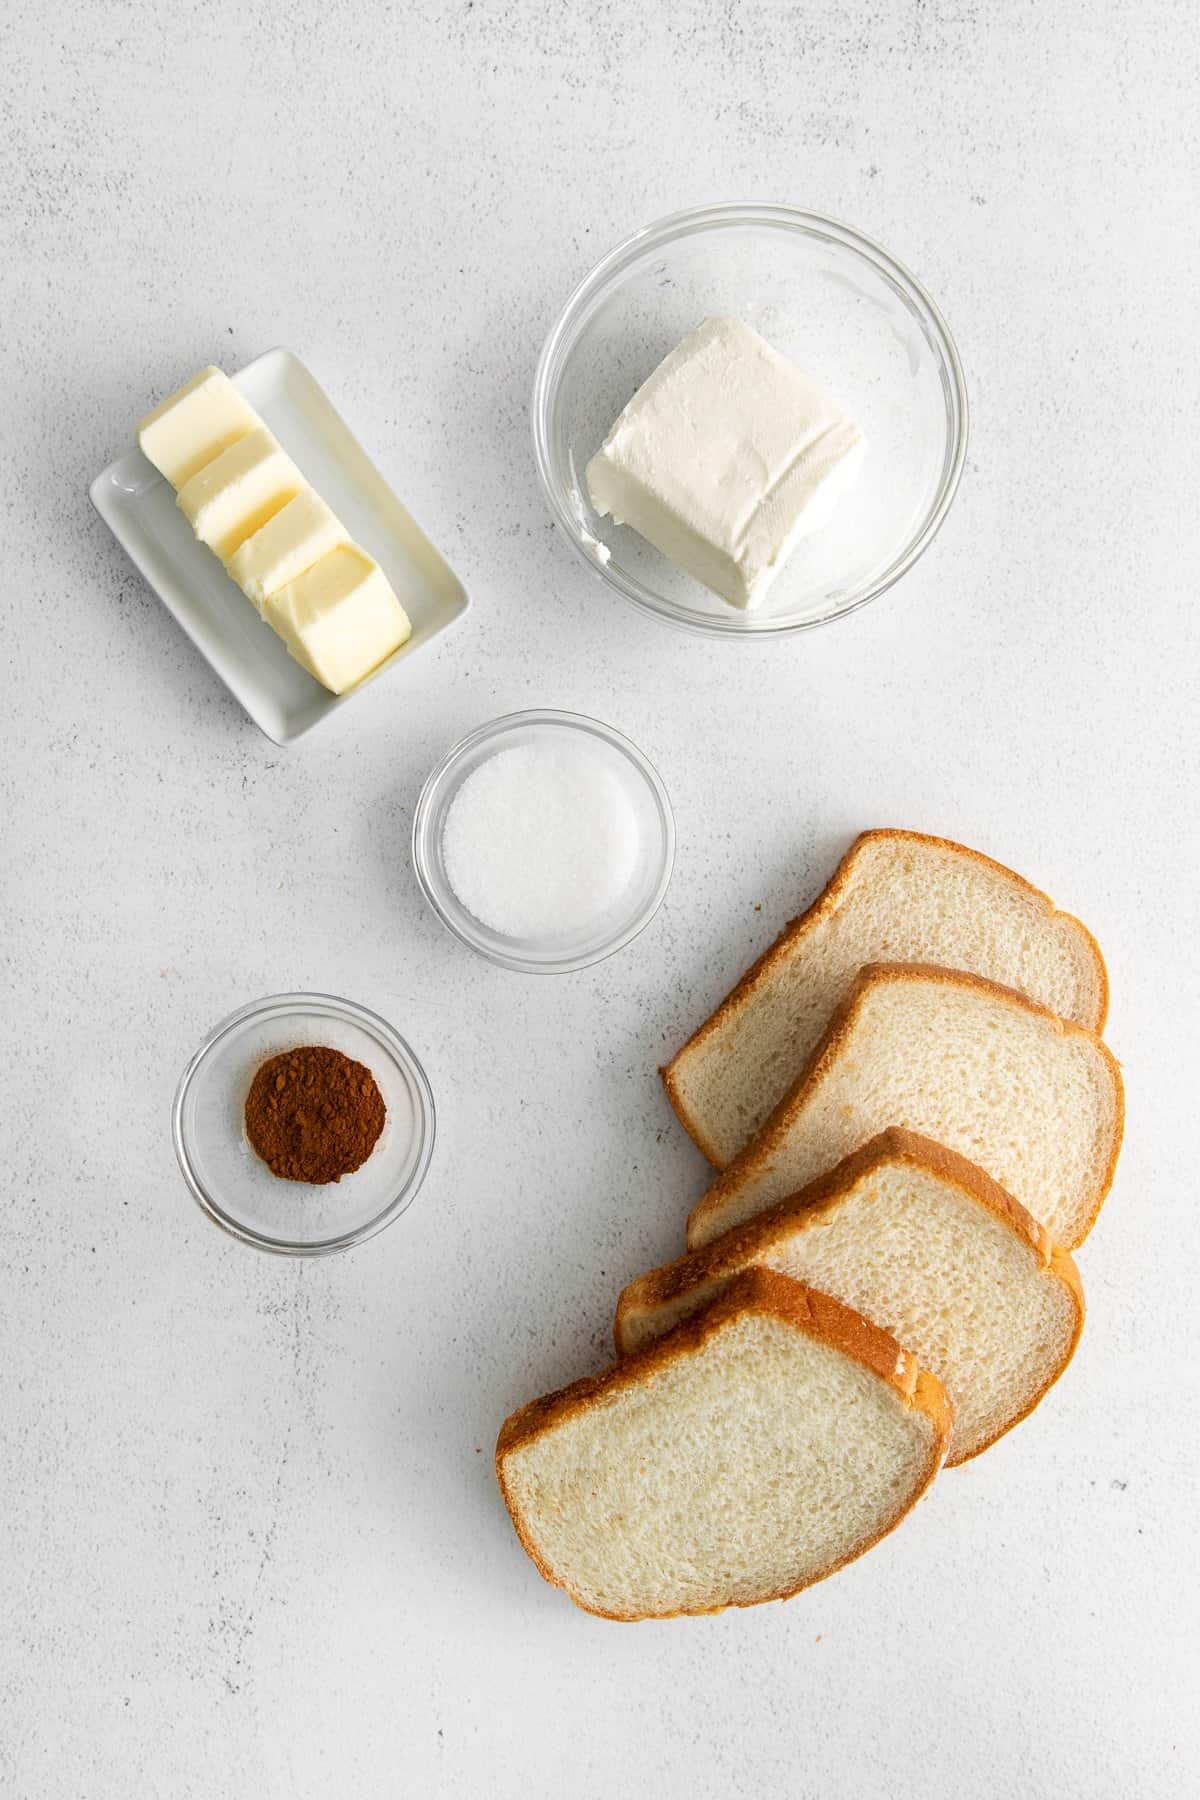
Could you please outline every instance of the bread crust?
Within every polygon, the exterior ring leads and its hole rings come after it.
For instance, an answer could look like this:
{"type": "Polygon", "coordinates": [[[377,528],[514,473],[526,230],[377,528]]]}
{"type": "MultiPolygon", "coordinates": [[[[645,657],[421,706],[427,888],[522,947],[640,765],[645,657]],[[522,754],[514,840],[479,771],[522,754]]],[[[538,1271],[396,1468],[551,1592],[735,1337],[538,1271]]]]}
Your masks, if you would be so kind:
{"type": "Polygon", "coordinates": [[[1113,1093],[1112,1144],[1083,1229],[1061,1246],[1068,1251],[1077,1248],[1090,1233],[1112,1184],[1123,1138],[1125,1112],[1123,1083],[1118,1062],[1097,1032],[1061,1018],[1050,1009],[1017,990],[974,974],[923,963],[873,963],[864,965],[837,1006],[804,1069],[764,1123],[759,1133],[714,1181],[688,1216],[688,1247],[699,1248],[692,1241],[695,1224],[718,1209],[723,1195],[736,1185],[748,1170],[754,1170],[764,1161],[774,1134],[796,1116],[851,1032],[864,999],[873,986],[907,978],[973,988],[1051,1022],[1063,1036],[1081,1036],[1096,1050],[1110,1075],[1113,1093]]]}
{"type": "Polygon", "coordinates": [[[660,1072],[670,1103],[685,1130],[710,1163],[719,1170],[726,1166],[698,1120],[691,1115],[679,1084],[677,1072],[684,1058],[695,1052],[763,981],[784,951],[828,913],[835,912],[864,847],[878,840],[912,843],[958,853],[1004,877],[1045,905],[1051,916],[1076,928],[1095,964],[1098,995],[1097,1018],[1085,1028],[1099,1035],[1106,1025],[1109,1001],[1109,983],[1106,965],[1096,938],[1076,916],[1056,908],[1050,897],[1019,874],[981,852],[949,839],[897,828],[871,828],[858,835],[841,858],[830,881],[808,908],[789,921],[765,951],[754,961],[724,999],[660,1072]]]}
{"type": "Polygon", "coordinates": [[[1075,1324],[1066,1355],[1019,1413],[968,1453],[956,1454],[952,1438],[946,1461],[948,1468],[972,1459],[1031,1414],[1069,1364],[1079,1343],[1085,1316],[1084,1291],[1077,1266],[1068,1252],[1055,1244],[1043,1226],[991,1176],[958,1153],[922,1135],[898,1126],[882,1131],[802,1189],[699,1248],[630,1282],[619,1296],[614,1321],[614,1342],[618,1356],[629,1354],[625,1341],[626,1322],[636,1313],[648,1311],[710,1281],[721,1280],[744,1265],[746,1259],[768,1251],[781,1229],[807,1229],[817,1224],[866,1177],[885,1165],[908,1163],[952,1185],[1015,1232],[1036,1255],[1043,1269],[1069,1291],[1075,1308],[1075,1324]]]}
{"type": "Polygon", "coordinates": [[[496,1472],[500,1491],[521,1544],[545,1581],[563,1590],[576,1605],[595,1616],[624,1622],[715,1614],[725,1610],[790,1598],[856,1559],[896,1527],[928,1489],[945,1459],[953,1425],[953,1410],[941,1384],[884,1330],[834,1299],[774,1271],[755,1267],[740,1274],[707,1306],[650,1345],[602,1371],[531,1402],[510,1415],[501,1428],[496,1445],[496,1472]],[[923,1413],[934,1427],[930,1460],[912,1494],[880,1530],[806,1580],[750,1601],[735,1601],[712,1607],[679,1609],[670,1613],[609,1612],[589,1605],[540,1555],[505,1479],[504,1458],[551,1426],[591,1406],[605,1395],[649,1380],[678,1357],[700,1350],[708,1339],[735,1319],[749,1312],[772,1315],[816,1340],[832,1346],[889,1384],[908,1409],[923,1413]]]}
{"type": "Polygon", "coordinates": [[[1032,1414],[1073,1360],[1081,1338],[1086,1316],[1086,1303],[1080,1272],[1070,1253],[1058,1245],[1052,1245],[1048,1272],[1070,1291],[1075,1307],[1074,1327],[1066,1354],[1044,1385],[1034,1392],[1026,1406],[1014,1416],[1005,1428],[958,1457],[948,1458],[948,1466],[961,1466],[976,1458],[1032,1414]]]}

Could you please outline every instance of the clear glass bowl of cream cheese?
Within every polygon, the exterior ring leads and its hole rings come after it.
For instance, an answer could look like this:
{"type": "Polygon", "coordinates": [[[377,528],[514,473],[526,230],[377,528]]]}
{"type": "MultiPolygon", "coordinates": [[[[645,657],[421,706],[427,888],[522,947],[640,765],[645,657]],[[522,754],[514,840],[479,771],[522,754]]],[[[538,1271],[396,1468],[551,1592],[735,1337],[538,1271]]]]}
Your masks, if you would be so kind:
{"type": "Polygon", "coordinates": [[[544,346],[535,378],[532,421],[536,462],[551,512],[577,552],[606,583],[643,611],[692,632],[729,637],[779,636],[829,622],[879,596],[910,569],[935,536],[953,500],[963,468],[968,434],[967,394],[960,359],[942,315],[918,281],[880,247],[840,223],[787,206],[742,204],[692,209],[645,228],[605,257],[571,295],[544,346]],[[836,400],[866,440],[852,486],[790,553],[759,605],[748,611],[722,600],[631,529],[597,512],[585,473],[622,410],[666,356],[706,318],[740,320],[836,400]]]}

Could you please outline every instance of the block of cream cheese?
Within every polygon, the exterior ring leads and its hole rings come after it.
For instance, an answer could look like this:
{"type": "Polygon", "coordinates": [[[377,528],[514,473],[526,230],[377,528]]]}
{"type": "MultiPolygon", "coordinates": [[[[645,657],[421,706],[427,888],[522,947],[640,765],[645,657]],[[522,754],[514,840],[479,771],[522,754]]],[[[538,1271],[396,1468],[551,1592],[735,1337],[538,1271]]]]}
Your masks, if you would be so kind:
{"type": "Polygon", "coordinates": [[[197,472],[259,423],[257,415],[226,375],[215,366],[205,368],[151,412],[139,423],[138,438],[140,449],[172,486],[179,489],[197,472]]]}
{"type": "Polygon", "coordinates": [[[327,688],[338,695],[358,682],[411,636],[411,624],[382,571],[366,553],[354,545],[339,545],[264,601],[263,616],[282,638],[292,656],[327,688]]]}
{"type": "Polygon", "coordinates": [[[757,606],[796,542],[825,523],[838,499],[857,477],[865,444],[856,426],[824,390],[744,323],[731,317],[710,317],[688,334],[654,371],[624,409],[585,472],[588,491],[596,511],[628,525],[685,571],[737,608],[757,606]]]}
{"type": "Polygon", "coordinates": [[[180,488],[176,501],[193,527],[196,536],[227,562],[246,539],[256,532],[306,486],[303,476],[265,425],[259,424],[225,449],[180,488]]]}
{"type": "Polygon", "coordinates": [[[267,597],[300,575],[336,546],[350,542],[349,535],[334,513],[310,485],[305,487],[266,523],[243,542],[228,561],[229,573],[260,611],[267,597]]]}

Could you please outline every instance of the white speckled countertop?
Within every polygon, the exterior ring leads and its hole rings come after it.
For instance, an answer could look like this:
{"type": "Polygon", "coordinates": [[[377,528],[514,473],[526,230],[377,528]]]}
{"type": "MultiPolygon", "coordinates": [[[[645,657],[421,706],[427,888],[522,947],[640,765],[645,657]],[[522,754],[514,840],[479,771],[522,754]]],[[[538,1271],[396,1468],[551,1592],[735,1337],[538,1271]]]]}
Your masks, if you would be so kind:
{"type": "Polygon", "coordinates": [[[1187,1],[779,5],[328,4],[270,8],[15,0],[0,24],[0,612],[8,671],[1,720],[4,1104],[0,1117],[0,1794],[25,1798],[721,1795],[1163,1797],[1198,1787],[1194,1114],[1197,1076],[1198,683],[1194,8],[1187,1]],[[491,1475],[495,1429],[513,1405],[603,1359],[618,1285],[675,1250],[703,1171],[661,1097],[654,1067],[824,877],[855,830],[882,822],[948,833],[1014,864],[1095,927],[1114,978],[1110,1039],[1127,1070],[1130,1128],[1114,1194],[1081,1259],[1091,1312],[1077,1364],[1035,1417],[979,1462],[946,1477],[904,1530],[864,1561],[782,1609],[626,1629],[585,1618],[539,1580],[512,1535],[491,1475]],[[742,648],[671,634],[608,596],[551,529],[530,458],[526,405],[538,346],[569,286],[633,226],[685,204],[739,197],[786,198],[844,218],[882,241],[925,280],[957,334],[974,405],[970,464],[947,527],[915,572],[879,604],[803,640],[742,648]],[[107,536],[86,495],[147,404],[209,359],[234,367],[276,342],[299,351],[474,594],[475,610],[438,648],[288,753],[261,739],[107,536]],[[346,993],[386,1013],[420,1050],[436,1092],[442,1132],[430,1181],[402,1223],[356,1254],[302,1267],[258,1256],[219,1234],[187,1198],[167,1130],[176,1075],[207,1027],[245,999],[299,985],[346,993]],[[406,856],[411,807],[424,772],[465,728],[526,704],[585,709],[630,734],[664,773],[680,827],[676,880],[656,924],[618,960],[570,979],[520,979],[472,960],[424,911],[406,856]]]}

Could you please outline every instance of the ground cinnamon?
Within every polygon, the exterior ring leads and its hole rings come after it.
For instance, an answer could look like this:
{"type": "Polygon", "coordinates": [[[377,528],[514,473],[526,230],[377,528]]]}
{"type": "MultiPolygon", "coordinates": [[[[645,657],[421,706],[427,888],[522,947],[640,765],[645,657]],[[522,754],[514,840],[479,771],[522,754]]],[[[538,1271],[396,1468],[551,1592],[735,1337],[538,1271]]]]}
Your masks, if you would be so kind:
{"type": "Polygon", "coordinates": [[[245,1126],[252,1147],[277,1177],[312,1184],[332,1183],[361,1166],[372,1152],[385,1123],[386,1109],[373,1075],[366,1066],[329,1047],[305,1045],[268,1059],[256,1072],[245,1104],[245,1126]]]}

